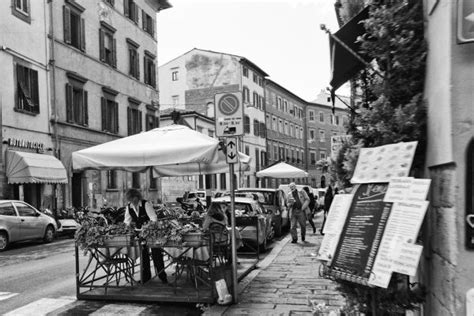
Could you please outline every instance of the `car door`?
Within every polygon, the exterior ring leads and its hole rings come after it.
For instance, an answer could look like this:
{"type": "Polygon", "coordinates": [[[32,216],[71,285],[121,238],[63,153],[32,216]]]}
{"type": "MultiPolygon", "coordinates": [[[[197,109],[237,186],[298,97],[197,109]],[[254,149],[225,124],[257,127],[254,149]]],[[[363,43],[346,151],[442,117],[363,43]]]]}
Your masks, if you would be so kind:
{"type": "Polygon", "coordinates": [[[22,239],[30,239],[39,238],[43,237],[45,228],[45,223],[44,219],[40,215],[34,208],[27,204],[22,202],[13,202],[14,205],[19,215],[21,223],[20,226],[20,232],[22,239]]]}
{"type": "Polygon", "coordinates": [[[0,201],[0,228],[5,228],[9,236],[9,241],[12,242],[20,240],[20,225],[21,221],[11,201],[0,201]]]}

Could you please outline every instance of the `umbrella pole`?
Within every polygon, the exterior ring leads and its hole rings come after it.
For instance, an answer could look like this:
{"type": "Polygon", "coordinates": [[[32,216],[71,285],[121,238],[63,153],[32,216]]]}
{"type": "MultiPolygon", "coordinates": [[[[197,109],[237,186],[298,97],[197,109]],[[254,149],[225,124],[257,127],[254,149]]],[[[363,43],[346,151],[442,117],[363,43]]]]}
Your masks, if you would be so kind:
{"type": "Polygon", "coordinates": [[[234,174],[234,164],[230,163],[229,166],[230,179],[231,179],[230,183],[231,201],[231,238],[232,246],[231,244],[232,258],[232,270],[233,302],[235,305],[238,301],[237,294],[237,266],[236,245],[235,222],[235,213],[234,211],[235,207],[234,174]]]}

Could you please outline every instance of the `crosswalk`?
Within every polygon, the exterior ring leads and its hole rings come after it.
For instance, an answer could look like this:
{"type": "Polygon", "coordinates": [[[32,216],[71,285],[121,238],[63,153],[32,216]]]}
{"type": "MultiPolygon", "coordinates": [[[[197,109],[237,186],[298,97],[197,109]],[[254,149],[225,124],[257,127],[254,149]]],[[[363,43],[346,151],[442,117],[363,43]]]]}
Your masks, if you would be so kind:
{"type": "MultiPolygon", "coordinates": [[[[64,296],[55,298],[42,298],[35,301],[9,311],[2,313],[0,308],[0,314],[6,316],[56,316],[79,315],[105,316],[120,315],[125,315],[129,316],[142,315],[198,315],[200,314],[196,306],[177,306],[150,304],[128,303],[85,301],[79,301],[73,296],[64,296]]],[[[0,292],[0,307],[3,303],[21,293],[0,292]]]]}

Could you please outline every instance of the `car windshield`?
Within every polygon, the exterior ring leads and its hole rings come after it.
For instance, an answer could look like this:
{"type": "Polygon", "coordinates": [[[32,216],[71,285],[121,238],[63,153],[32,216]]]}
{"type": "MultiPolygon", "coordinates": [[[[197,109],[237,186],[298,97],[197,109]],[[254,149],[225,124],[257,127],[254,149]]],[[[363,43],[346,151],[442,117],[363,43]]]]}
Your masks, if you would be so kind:
{"type": "Polygon", "coordinates": [[[240,190],[237,192],[242,193],[258,193],[264,197],[264,201],[260,201],[262,204],[267,205],[273,205],[275,193],[273,192],[256,191],[248,190],[240,190]]]}

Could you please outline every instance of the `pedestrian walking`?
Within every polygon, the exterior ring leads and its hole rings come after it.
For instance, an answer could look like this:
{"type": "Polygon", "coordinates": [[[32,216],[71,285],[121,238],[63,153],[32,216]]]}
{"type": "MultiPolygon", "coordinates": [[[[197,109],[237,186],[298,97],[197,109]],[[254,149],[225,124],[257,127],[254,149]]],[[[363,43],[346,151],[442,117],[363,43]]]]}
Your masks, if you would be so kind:
{"type": "Polygon", "coordinates": [[[307,194],[309,198],[309,202],[310,201],[308,206],[305,210],[305,214],[307,219],[309,223],[313,229],[313,234],[317,233],[316,232],[316,228],[315,225],[313,221],[314,208],[316,204],[315,197],[314,199],[314,195],[311,191],[308,186],[305,186],[303,189],[307,194]]]}
{"type": "MultiPolygon", "coordinates": [[[[133,222],[136,229],[141,229],[143,225],[150,221],[157,221],[157,216],[153,207],[149,201],[142,199],[141,191],[134,189],[129,189],[126,194],[126,197],[129,202],[126,208],[124,219],[124,223],[129,227],[133,222]]],[[[152,259],[159,277],[163,283],[168,283],[164,265],[163,252],[162,248],[152,248],[151,251],[152,255],[152,259]]],[[[151,275],[149,253],[149,249],[147,245],[142,245],[141,260],[143,268],[141,278],[144,283],[151,279],[151,275]]]]}
{"type": "Polygon", "coordinates": [[[292,243],[297,243],[298,238],[297,233],[297,226],[299,223],[301,235],[301,239],[304,243],[306,232],[306,215],[304,210],[308,207],[309,203],[309,198],[304,190],[300,191],[297,190],[296,184],[292,182],[289,184],[290,192],[287,198],[287,204],[290,209],[290,231],[292,238],[292,243]]]}
{"type": "Polygon", "coordinates": [[[326,192],[324,199],[324,217],[321,229],[320,230],[320,234],[323,235],[325,234],[323,232],[328,213],[333,199],[333,191],[331,185],[329,185],[326,192]]]}

